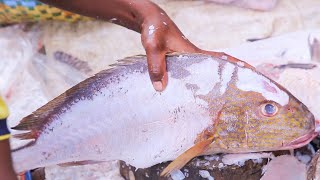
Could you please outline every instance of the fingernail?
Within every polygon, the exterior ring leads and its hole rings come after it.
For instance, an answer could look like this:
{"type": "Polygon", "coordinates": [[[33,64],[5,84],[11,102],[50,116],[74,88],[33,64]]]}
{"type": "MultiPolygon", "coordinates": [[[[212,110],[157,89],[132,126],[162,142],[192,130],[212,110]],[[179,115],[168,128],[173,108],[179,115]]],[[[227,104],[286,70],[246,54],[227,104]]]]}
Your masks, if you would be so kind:
{"type": "Polygon", "coordinates": [[[158,91],[162,91],[163,86],[161,81],[157,81],[152,83],[155,90],[158,91]]]}

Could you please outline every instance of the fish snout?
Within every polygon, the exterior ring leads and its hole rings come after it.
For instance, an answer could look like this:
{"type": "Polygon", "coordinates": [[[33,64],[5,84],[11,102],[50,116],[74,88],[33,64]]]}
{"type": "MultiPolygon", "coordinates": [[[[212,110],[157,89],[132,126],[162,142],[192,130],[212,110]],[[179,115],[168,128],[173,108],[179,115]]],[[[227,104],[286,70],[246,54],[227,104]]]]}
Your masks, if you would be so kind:
{"type": "Polygon", "coordinates": [[[302,117],[301,121],[304,122],[304,129],[309,132],[315,130],[319,125],[319,134],[320,132],[320,120],[318,121],[314,120],[316,119],[313,113],[309,110],[307,106],[301,103],[300,103],[297,109],[297,113],[298,111],[302,117]]]}
{"type": "Polygon", "coordinates": [[[315,132],[319,134],[320,132],[320,120],[315,120],[315,132]]]}

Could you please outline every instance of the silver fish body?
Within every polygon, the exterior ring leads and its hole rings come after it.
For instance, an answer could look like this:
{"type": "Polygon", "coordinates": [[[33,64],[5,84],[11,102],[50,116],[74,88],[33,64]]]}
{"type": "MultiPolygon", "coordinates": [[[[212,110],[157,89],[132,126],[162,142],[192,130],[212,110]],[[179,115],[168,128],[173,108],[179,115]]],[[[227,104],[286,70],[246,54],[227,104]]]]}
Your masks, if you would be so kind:
{"type": "MultiPolygon", "coordinates": [[[[138,168],[145,168],[161,162],[172,160],[194,145],[203,132],[215,126],[215,120],[221,109],[227,102],[221,98],[232,85],[236,85],[240,89],[247,92],[251,91],[259,93],[268,101],[273,101],[283,106],[289,103],[291,95],[271,80],[249,68],[245,67],[243,62],[235,63],[205,55],[182,55],[168,57],[167,62],[169,82],[165,92],[155,92],[150,82],[145,56],[140,56],[129,58],[118,63],[113,69],[105,70],[75,86],[25,118],[15,129],[31,131],[19,137],[23,139],[35,139],[32,143],[15,151],[13,155],[15,168],[17,172],[51,165],[77,161],[99,161],[122,160],[138,168]]],[[[236,149],[225,149],[216,147],[215,152],[234,152],[236,149]]],[[[308,132],[312,127],[305,128],[302,133],[308,132]]],[[[297,133],[296,138],[301,137],[297,133]]],[[[251,151],[243,149],[239,151],[251,151]]]]}

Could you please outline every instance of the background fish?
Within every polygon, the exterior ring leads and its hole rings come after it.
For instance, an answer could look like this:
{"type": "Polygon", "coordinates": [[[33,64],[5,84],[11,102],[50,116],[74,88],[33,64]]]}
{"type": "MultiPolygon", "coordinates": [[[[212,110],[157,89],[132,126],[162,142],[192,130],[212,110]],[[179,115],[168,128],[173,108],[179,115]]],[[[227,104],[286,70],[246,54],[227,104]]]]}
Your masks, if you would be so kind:
{"type": "Polygon", "coordinates": [[[315,121],[313,116],[304,105],[281,86],[256,71],[249,65],[239,60],[228,61],[228,56],[223,56],[219,58],[196,54],[197,55],[175,55],[167,58],[169,83],[165,91],[161,93],[155,91],[150,83],[145,56],[139,56],[125,59],[116,64],[113,69],[105,70],[75,86],[26,117],[13,129],[29,131],[16,136],[22,139],[34,139],[31,143],[14,151],[13,156],[15,167],[17,172],[44,166],[74,162],[90,162],[116,160],[123,160],[138,168],[144,168],[162,162],[176,159],[163,174],[168,174],[171,170],[178,169],[194,156],[215,153],[237,153],[291,149],[303,146],[311,141],[317,134],[315,130],[315,121]]]}

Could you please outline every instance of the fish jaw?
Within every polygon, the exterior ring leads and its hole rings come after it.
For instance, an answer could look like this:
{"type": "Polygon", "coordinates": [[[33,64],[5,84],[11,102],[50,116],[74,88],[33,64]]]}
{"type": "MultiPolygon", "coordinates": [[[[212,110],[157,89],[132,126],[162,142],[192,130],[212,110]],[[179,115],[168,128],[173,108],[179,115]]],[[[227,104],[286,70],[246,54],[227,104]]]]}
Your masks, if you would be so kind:
{"type": "Polygon", "coordinates": [[[320,132],[320,120],[315,120],[315,128],[304,135],[298,138],[283,146],[280,150],[296,149],[304,146],[311,142],[314,138],[318,136],[320,132]]]}
{"type": "Polygon", "coordinates": [[[311,142],[317,135],[318,137],[318,133],[314,131],[310,131],[310,132],[294,140],[280,148],[280,150],[283,150],[296,149],[304,146],[311,142]]]}

